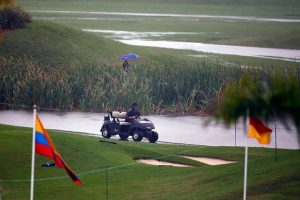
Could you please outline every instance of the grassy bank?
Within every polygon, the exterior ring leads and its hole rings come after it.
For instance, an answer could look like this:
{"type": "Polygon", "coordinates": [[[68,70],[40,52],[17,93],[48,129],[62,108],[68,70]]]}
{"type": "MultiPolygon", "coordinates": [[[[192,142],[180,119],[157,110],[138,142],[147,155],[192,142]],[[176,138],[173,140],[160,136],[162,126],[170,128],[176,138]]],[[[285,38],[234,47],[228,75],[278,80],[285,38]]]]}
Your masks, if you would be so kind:
{"type": "MultiPolygon", "coordinates": [[[[73,28],[80,29],[112,30],[121,31],[138,32],[170,32],[181,33],[179,34],[174,34],[149,37],[144,36],[142,39],[175,41],[196,42],[215,44],[237,45],[244,46],[253,46],[275,48],[300,49],[299,34],[300,36],[300,23],[256,22],[258,21],[215,19],[197,18],[163,17],[126,16],[90,14],[62,13],[38,13],[32,12],[33,17],[44,19],[48,17],[48,21],[52,21],[69,26],[73,28]]],[[[97,35],[112,36],[112,33],[99,33],[97,35]]],[[[133,35],[129,35],[131,38],[133,35]]]]}
{"type": "Polygon", "coordinates": [[[54,23],[48,23],[37,21],[35,21],[25,28],[5,33],[4,40],[0,47],[0,54],[6,56],[10,55],[17,56],[26,56],[36,62],[51,65],[60,65],[74,63],[101,63],[103,64],[112,60],[117,60],[118,56],[123,52],[126,51],[126,46],[122,45],[119,43],[99,37],[88,34],[82,34],[81,31],[60,26],[54,23]]]}
{"type": "MultiPolygon", "coordinates": [[[[40,164],[50,161],[46,158],[36,155],[36,172],[35,199],[56,199],[60,200],[69,199],[105,199],[105,168],[108,168],[109,199],[216,199],[241,199],[243,185],[243,160],[244,148],[224,147],[180,146],[114,141],[118,144],[99,143],[99,138],[68,134],[57,131],[49,131],[52,138],[58,149],[68,163],[79,176],[83,183],[82,187],[73,184],[62,169],[55,168],[41,168],[40,164]],[[178,155],[207,156],[239,161],[237,163],[223,166],[210,166],[179,157],[178,155]],[[137,158],[157,158],[164,160],[182,163],[195,166],[190,168],[160,167],[138,164],[133,160],[137,158]]],[[[300,174],[298,168],[300,160],[298,150],[278,150],[278,162],[275,163],[274,150],[261,148],[249,148],[249,154],[248,199],[299,199],[300,174]]],[[[30,180],[31,148],[32,129],[0,125],[0,157],[1,161],[0,170],[0,180],[30,180]]],[[[3,199],[15,200],[29,199],[29,181],[4,182],[0,181],[3,199]]]]}
{"type": "MultiPolygon", "coordinates": [[[[204,0],[191,0],[187,1],[177,0],[133,1],[125,0],[121,3],[117,1],[98,1],[92,0],[81,2],[76,0],[62,1],[36,1],[20,0],[20,4],[30,11],[34,18],[43,19],[52,21],[79,29],[91,29],[142,32],[181,32],[181,34],[164,35],[159,37],[147,37],[144,39],[196,42],[245,46],[253,46],[275,48],[300,49],[300,23],[291,23],[271,21],[258,21],[235,19],[196,17],[139,16],[117,15],[116,12],[147,13],[177,14],[196,15],[231,16],[246,16],[262,18],[300,19],[300,3],[294,0],[282,1],[278,0],[274,1],[270,0],[246,0],[242,1],[236,0],[216,0],[212,1],[204,0]],[[79,11],[83,13],[55,13],[40,12],[38,10],[79,11]],[[114,12],[115,14],[84,13],[89,11],[104,12],[114,12]],[[182,34],[182,32],[188,32],[194,34],[182,34]]],[[[100,33],[102,35],[112,35],[100,33]]]]}
{"type": "MultiPolygon", "coordinates": [[[[299,67],[294,63],[262,59],[246,58],[234,56],[223,56],[218,59],[215,55],[205,54],[209,57],[196,58],[188,57],[182,58],[183,51],[168,50],[153,48],[130,47],[92,34],[86,33],[56,24],[36,21],[24,29],[6,33],[5,39],[0,48],[1,55],[0,60],[0,103],[16,105],[31,105],[36,104],[41,107],[46,108],[68,110],[95,111],[104,111],[117,109],[124,110],[134,101],[139,102],[142,111],[147,113],[164,111],[179,112],[214,112],[218,106],[218,98],[223,87],[231,80],[237,80],[242,74],[250,71],[256,76],[267,78],[270,71],[289,75],[290,73],[299,78],[299,67]],[[127,52],[139,52],[142,56],[142,60],[131,62],[130,73],[123,73],[118,57],[127,52]]],[[[195,52],[186,52],[186,54],[192,54],[195,52]]]]}
{"type": "Polygon", "coordinates": [[[91,0],[83,2],[76,0],[70,1],[46,0],[48,1],[28,0],[19,0],[18,2],[23,6],[28,9],[61,10],[79,10],[125,12],[135,12],[168,13],[193,14],[216,15],[226,15],[255,16],[266,17],[289,18],[299,18],[300,14],[298,9],[300,5],[299,1],[289,0],[284,1],[278,0],[246,0],[242,1],[236,0],[190,0],[186,1],[180,0],[156,0],[152,1],[142,0],[123,0],[121,4],[120,1],[103,1],[91,0]]]}
{"type": "MultiPolygon", "coordinates": [[[[105,38],[101,34],[89,33],[83,32],[74,28],[70,28],[60,24],[47,21],[37,20],[32,20],[34,21],[25,28],[5,33],[4,40],[0,47],[0,55],[6,57],[10,56],[17,57],[26,57],[34,62],[52,66],[58,66],[66,64],[80,64],[84,65],[93,64],[107,64],[120,67],[121,63],[118,60],[119,56],[125,53],[132,52],[136,52],[142,55],[142,61],[159,66],[165,65],[167,63],[177,63],[181,65],[187,64],[188,65],[206,61],[215,63],[218,62],[223,66],[228,66],[228,62],[232,65],[241,64],[245,66],[280,66],[284,67],[289,66],[300,66],[296,63],[277,60],[235,56],[229,56],[217,54],[209,54],[190,51],[184,51],[168,49],[145,47],[130,46],[111,40],[113,39],[105,38]],[[189,56],[194,54],[203,56],[196,58],[189,56]]],[[[208,33],[217,31],[209,28],[208,33]]],[[[81,28],[79,24],[74,24],[75,27],[81,28]]],[[[166,27],[162,23],[160,27],[166,27]]],[[[230,29],[231,33],[236,29],[230,29]]],[[[292,45],[292,41],[286,44],[292,45]]],[[[278,32],[277,29],[272,32],[278,32]]],[[[186,34],[182,37],[188,37],[186,34]]],[[[86,22],[88,26],[90,22],[86,22]]],[[[202,37],[200,33],[199,38],[202,37]]],[[[137,64],[141,62],[138,60],[137,64]]],[[[155,26],[153,23],[151,26],[155,26]]],[[[281,41],[277,43],[283,43],[281,41]]],[[[117,22],[112,23],[116,24],[117,22]]]]}
{"type": "Polygon", "coordinates": [[[157,66],[150,63],[142,63],[132,66],[129,73],[125,73],[118,67],[110,65],[65,65],[54,68],[40,64],[34,63],[26,58],[0,58],[0,84],[1,88],[0,95],[0,103],[12,104],[11,108],[18,108],[18,105],[31,105],[35,104],[43,108],[66,110],[97,111],[104,112],[108,110],[125,110],[130,106],[132,102],[139,102],[141,111],[145,113],[162,112],[175,112],[179,113],[190,112],[214,112],[218,109],[219,99],[223,86],[232,80],[239,80],[242,74],[246,73],[250,73],[254,76],[262,79],[266,79],[274,73],[280,73],[287,77],[295,76],[299,78],[300,72],[299,68],[290,67],[290,68],[273,67],[257,68],[244,68],[240,66],[230,66],[224,67],[217,63],[202,62],[202,63],[188,65],[169,62],[164,65],[157,66]]]}
{"type": "Polygon", "coordinates": [[[129,52],[137,52],[143,56],[142,60],[146,62],[150,62],[154,64],[160,64],[172,60],[173,62],[184,63],[188,60],[188,63],[195,63],[198,59],[182,57],[182,51],[160,49],[158,48],[149,48],[129,46],[103,37],[104,36],[84,32],[55,23],[46,21],[36,20],[32,20],[34,21],[25,28],[9,32],[5,32],[4,40],[0,47],[0,55],[6,57],[10,56],[17,57],[26,57],[34,62],[56,67],[61,65],[76,64],[88,65],[89,64],[108,64],[120,67],[122,63],[117,60],[122,55],[129,52]]]}
{"type": "Polygon", "coordinates": [[[214,104],[219,91],[223,84],[233,79],[238,79],[243,72],[242,68],[238,67],[223,67],[217,64],[202,63],[191,65],[181,65],[177,63],[167,63],[161,66],[157,66],[150,63],[139,63],[139,65],[132,66],[129,73],[125,73],[118,67],[104,64],[100,65],[66,65],[55,68],[33,63],[29,60],[25,58],[1,58],[0,74],[1,80],[0,102],[15,105],[31,105],[36,104],[41,107],[54,109],[69,110],[94,111],[104,111],[117,109],[124,110],[133,102],[139,102],[142,112],[159,112],[165,109],[174,112],[185,112],[202,111],[214,104]]]}

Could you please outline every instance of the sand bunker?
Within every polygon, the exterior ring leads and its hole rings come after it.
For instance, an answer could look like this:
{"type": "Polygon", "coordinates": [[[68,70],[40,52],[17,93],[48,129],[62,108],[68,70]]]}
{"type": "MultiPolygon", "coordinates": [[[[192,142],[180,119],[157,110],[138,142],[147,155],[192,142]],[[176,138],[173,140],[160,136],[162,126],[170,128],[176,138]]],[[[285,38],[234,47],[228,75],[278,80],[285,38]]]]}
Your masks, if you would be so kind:
{"type": "MultiPolygon", "coordinates": [[[[187,159],[195,160],[196,161],[210,165],[220,165],[236,163],[236,161],[230,161],[222,159],[205,157],[199,157],[185,156],[181,156],[187,159]]],[[[193,167],[189,165],[187,165],[176,163],[169,162],[165,161],[161,161],[153,159],[138,159],[137,162],[146,164],[151,165],[162,166],[166,166],[183,167],[193,167]]]]}
{"type": "Polygon", "coordinates": [[[210,165],[221,165],[234,163],[237,161],[231,161],[220,159],[215,158],[203,157],[198,157],[186,156],[182,156],[182,157],[193,160],[204,163],[210,165]]]}
{"type": "Polygon", "coordinates": [[[193,167],[191,166],[182,164],[169,162],[164,161],[160,161],[153,159],[141,159],[137,160],[137,162],[151,165],[162,166],[168,166],[183,167],[193,167]]]}

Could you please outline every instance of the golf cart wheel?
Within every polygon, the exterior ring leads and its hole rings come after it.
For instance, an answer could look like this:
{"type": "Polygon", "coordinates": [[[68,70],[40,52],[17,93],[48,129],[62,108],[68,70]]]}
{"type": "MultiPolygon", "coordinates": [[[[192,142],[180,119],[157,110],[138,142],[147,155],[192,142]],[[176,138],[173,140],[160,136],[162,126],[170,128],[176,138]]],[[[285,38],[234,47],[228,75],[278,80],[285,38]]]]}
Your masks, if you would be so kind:
{"type": "Polygon", "coordinates": [[[154,131],[152,131],[152,133],[148,138],[149,142],[151,143],[155,143],[158,139],[158,133],[154,131]]]}
{"type": "Polygon", "coordinates": [[[105,138],[110,138],[111,136],[110,131],[108,127],[103,127],[102,130],[102,136],[105,138]]]}
{"type": "Polygon", "coordinates": [[[128,138],[128,134],[119,134],[120,140],[127,140],[128,138]]]}
{"type": "Polygon", "coordinates": [[[141,141],[143,137],[142,133],[138,131],[134,131],[132,134],[132,139],[136,142],[137,142],[141,141]]]}

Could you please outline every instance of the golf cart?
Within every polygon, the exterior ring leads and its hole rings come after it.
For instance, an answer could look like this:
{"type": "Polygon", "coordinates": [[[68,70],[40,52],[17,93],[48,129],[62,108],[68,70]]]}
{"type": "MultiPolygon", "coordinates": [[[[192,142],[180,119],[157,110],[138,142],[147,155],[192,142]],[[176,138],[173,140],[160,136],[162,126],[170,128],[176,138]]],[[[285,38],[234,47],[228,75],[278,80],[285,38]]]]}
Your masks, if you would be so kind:
{"type": "Polygon", "coordinates": [[[122,112],[114,111],[112,112],[108,112],[104,117],[104,122],[100,130],[104,138],[109,138],[114,135],[119,135],[119,136],[121,140],[125,140],[130,136],[132,136],[132,139],[137,142],[142,141],[143,137],[148,138],[149,142],[154,143],[157,141],[158,137],[158,133],[152,130],[155,128],[152,122],[146,118],[138,118],[130,121],[126,121],[126,112],[122,112]]]}

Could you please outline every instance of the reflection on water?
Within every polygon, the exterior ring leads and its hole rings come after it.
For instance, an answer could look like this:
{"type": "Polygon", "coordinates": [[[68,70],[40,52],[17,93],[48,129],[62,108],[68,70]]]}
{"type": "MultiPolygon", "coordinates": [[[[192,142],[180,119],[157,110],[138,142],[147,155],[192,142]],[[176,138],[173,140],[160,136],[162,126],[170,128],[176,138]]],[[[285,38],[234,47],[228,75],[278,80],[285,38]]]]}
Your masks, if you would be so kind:
{"type": "MultiPolygon", "coordinates": [[[[216,124],[212,123],[208,126],[204,126],[204,124],[208,119],[207,117],[187,116],[183,116],[173,117],[161,115],[152,115],[147,116],[154,124],[159,135],[159,141],[201,145],[216,146],[236,146],[244,146],[246,141],[243,125],[241,122],[237,123],[236,130],[236,138],[235,135],[235,127],[233,126],[228,129],[222,124],[216,124]]],[[[85,133],[101,135],[99,131],[103,121],[104,113],[69,112],[65,113],[47,112],[39,112],[39,115],[46,129],[53,129],[85,133]]],[[[33,121],[32,116],[32,112],[22,111],[13,111],[0,111],[0,124],[4,124],[27,127],[32,127],[33,121]]],[[[280,124],[276,124],[277,140],[278,148],[293,149],[300,149],[300,146],[298,142],[297,134],[295,129],[287,130],[280,124]]],[[[255,139],[248,139],[249,146],[269,147],[273,148],[275,145],[275,134],[272,132],[271,139],[271,145],[259,145],[255,139]]],[[[273,130],[275,123],[270,123],[269,125],[273,130]]]]}
{"type": "Polygon", "coordinates": [[[149,13],[117,12],[101,12],[83,11],[79,11],[59,10],[61,11],[55,10],[30,10],[29,12],[33,14],[37,13],[41,13],[45,14],[46,13],[59,14],[63,14],[68,15],[72,14],[89,15],[106,16],[104,15],[112,16],[116,15],[117,16],[125,16],[146,17],[174,17],[177,19],[183,18],[193,20],[207,19],[224,20],[228,20],[233,21],[231,20],[242,21],[249,21],[270,22],[292,23],[299,23],[300,21],[299,19],[291,19],[269,18],[262,18],[251,16],[236,16],[208,15],[199,15],[179,14],[157,13],[149,13]]]}
{"type": "Polygon", "coordinates": [[[134,39],[126,40],[120,39],[122,40],[116,40],[125,44],[137,46],[156,47],[164,48],[168,48],[182,50],[189,50],[201,52],[230,55],[246,56],[253,57],[266,58],[284,60],[291,61],[300,62],[300,50],[286,49],[267,48],[255,47],[240,46],[222,45],[210,44],[200,43],[186,42],[164,41],[158,41],[150,40],[134,39]]]}
{"type": "Polygon", "coordinates": [[[220,54],[233,55],[255,57],[263,58],[276,59],[290,61],[300,62],[300,50],[288,49],[267,48],[242,46],[222,45],[200,43],[188,42],[169,41],[159,40],[153,40],[153,38],[158,38],[169,35],[184,35],[207,34],[219,34],[219,32],[160,32],[143,32],[125,31],[90,29],[81,29],[87,32],[101,33],[106,34],[106,37],[114,38],[117,41],[130,45],[138,46],[155,47],[175,49],[184,50],[190,50],[198,52],[202,52],[220,54]]]}
{"type": "Polygon", "coordinates": [[[214,33],[202,32],[142,32],[128,31],[110,30],[90,29],[82,29],[82,31],[87,32],[98,33],[102,33],[108,35],[105,37],[111,38],[129,40],[134,39],[138,39],[142,38],[146,39],[154,37],[158,38],[161,37],[171,35],[191,35],[208,34],[212,34],[214,33]]]}

